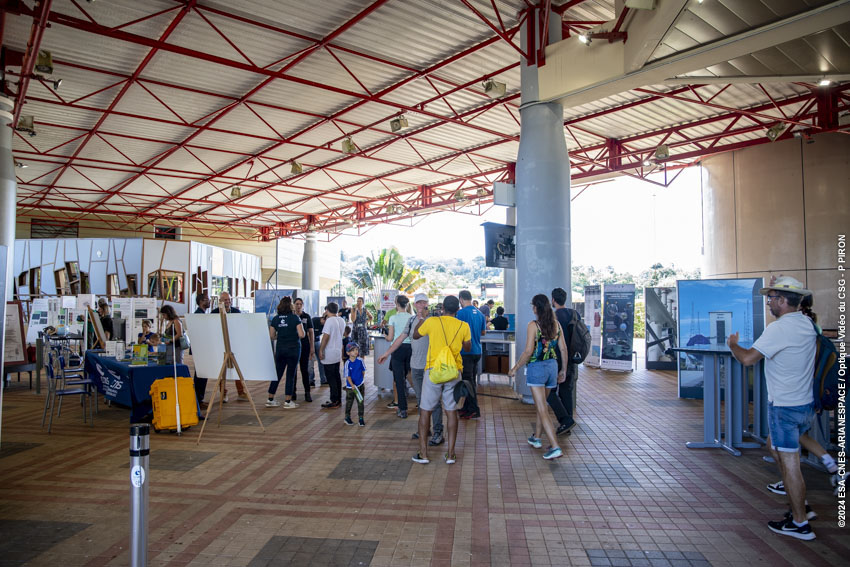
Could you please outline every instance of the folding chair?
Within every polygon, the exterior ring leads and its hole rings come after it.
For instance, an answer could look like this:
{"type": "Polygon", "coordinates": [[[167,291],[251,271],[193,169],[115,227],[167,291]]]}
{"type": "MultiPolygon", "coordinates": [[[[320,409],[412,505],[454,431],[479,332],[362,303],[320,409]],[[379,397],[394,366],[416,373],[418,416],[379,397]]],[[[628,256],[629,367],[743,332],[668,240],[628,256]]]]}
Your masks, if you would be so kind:
{"type": "MultiPolygon", "coordinates": [[[[61,402],[64,397],[76,395],[80,396],[83,412],[84,423],[86,422],[85,409],[85,405],[86,397],[91,398],[91,393],[86,386],[70,388],[67,387],[61,374],[57,375],[55,364],[54,356],[51,351],[48,355],[48,363],[45,367],[47,374],[48,392],[45,400],[45,404],[42,421],[42,429],[46,418],[48,407],[50,408],[50,418],[48,428],[48,433],[52,432],[52,426],[53,416],[56,405],[56,399],[59,398],[59,408],[58,413],[61,418],[61,402]]],[[[93,418],[91,406],[91,401],[89,398],[89,418],[93,427],[93,418]]]]}
{"type": "MultiPolygon", "coordinates": [[[[65,361],[65,355],[58,355],[59,365],[64,386],[85,386],[94,397],[94,410],[96,414],[98,410],[97,405],[97,390],[94,380],[85,376],[83,367],[67,367],[65,361]]],[[[61,413],[61,399],[60,401],[60,415],[61,413]]]]}

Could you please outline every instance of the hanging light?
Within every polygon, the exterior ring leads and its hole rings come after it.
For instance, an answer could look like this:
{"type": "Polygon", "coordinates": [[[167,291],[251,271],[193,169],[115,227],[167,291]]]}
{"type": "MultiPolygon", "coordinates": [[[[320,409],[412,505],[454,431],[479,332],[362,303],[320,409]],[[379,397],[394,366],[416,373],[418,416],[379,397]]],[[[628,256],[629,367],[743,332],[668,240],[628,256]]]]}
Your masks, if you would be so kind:
{"type": "Polygon", "coordinates": [[[39,50],[37,56],[35,67],[36,71],[50,75],[53,71],[52,53],[47,50],[39,50]]]}
{"type": "Polygon", "coordinates": [[[291,173],[294,174],[298,174],[302,173],[303,169],[303,166],[295,160],[291,160],[291,173]]]}
{"type": "Polygon", "coordinates": [[[486,95],[491,98],[496,99],[501,97],[505,95],[506,91],[506,84],[504,83],[498,82],[493,79],[489,79],[483,83],[483,88],[486,95]]]}
{"type": "Polygon", "coordinates": [[[231,198],[237,198],[241,197],[241,187],[237,185],[234,185],[231,190],[230,194],[231,198]]]}
{"type": "Polygon", "coordinates": [[[355,153],[359,150],[356,145],[349,136],[342,141],[341,146],[341,151],[346,154],[351,154],[355,153]]]}
{"type": "Polygon", "coordinates": [[[454,194],[454,196],[455,200],[459,202],[463,202],[467,200],[464,192],[462,189],[458,189],[454,194]]]}
{"type": "Polygon", "coordinates": [[[656,149],[654,154],[656,159],[661,160],[666,159],[670,157],[670,153],[669,146],[665,144],[660,144],[656,149]]]}
{"type": "Polygon", "coordinates": [[[477,189],[476,193],[478,197],[483,197],[487,195],[487,191],[485,188],[481,187],[477,189]]]}
{"type": "Polygon", "coordinates": [[[34,117],[31,115],[26,115],[24,116],[20,116],[19,120],[16,126],[16,130],[19,131],[28,133],[31,136],[35,136],[36,132],[34,126],[34,117]]]}
{"type": "Polygon", "coordinates": [[[400,130],[409,126],[408,121],[403,114],[390,121],[390,127],[392,132],[396,132],[400,130]]]}

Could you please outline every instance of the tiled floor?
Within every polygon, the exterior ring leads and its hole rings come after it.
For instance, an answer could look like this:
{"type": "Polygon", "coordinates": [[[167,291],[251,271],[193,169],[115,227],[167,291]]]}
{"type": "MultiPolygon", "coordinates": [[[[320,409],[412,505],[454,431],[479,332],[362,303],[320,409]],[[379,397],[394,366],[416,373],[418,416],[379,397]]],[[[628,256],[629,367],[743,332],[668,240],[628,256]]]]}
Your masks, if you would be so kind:
{"type": "MultiPolygon", "coordinates": [[[[821,517],[813,523],[818,539],[807,543],[772,534],[765,524],[785,513],[783,498],[766,492],[764,485],[778,478],[774,467],[762,461],[764,450],[748,450],[739,459],[718,450],[690,451],[683,444],[702,437],[702,402],[676,399],[675,373],[654,372],[612,373],[582,367],[579,384],[579,426],[563,442],[565,457],[551,464],[525,442],[535,415],[532,407],[501,397],[481,397],[482,419],[461,422],[456,466],[443,463],[444,446],[430,449],[431,463],[423,467],[408,460],[418,449],[410,437],[416,426],[415,399],[408,420],[397,419],[373,387],[367,387],[366,428],[344,426],[342,410],[321,410],[328,387],[314,391],[314,401],[293,410],[258,408],[266,429],[260,430],[248,403],[226,403],[220,427],[214,414],[199,445],[197,426],[180,437],[173,434],[151,435],[149,561],[151,566],[264,565],[559,565],[686,565],[850,565],[850,539],[846,530],[836,527],[836,507],[826,475],[805,467],[809,501],[821,517]]],[[[0,565],[89,566],[129,565],[128,410],[101,405],[93,428],[83,424],[79,408],[67,404],[51,435],[39,427],[44,399],[16,382],[5,392],[0,457],[0,565]]],[[[511,397],[509,388],[485,383],[480,391],[511,397]]],[[[249,388],[255,401],[263,401],[266,383],[253,383],[249,388]]]]}

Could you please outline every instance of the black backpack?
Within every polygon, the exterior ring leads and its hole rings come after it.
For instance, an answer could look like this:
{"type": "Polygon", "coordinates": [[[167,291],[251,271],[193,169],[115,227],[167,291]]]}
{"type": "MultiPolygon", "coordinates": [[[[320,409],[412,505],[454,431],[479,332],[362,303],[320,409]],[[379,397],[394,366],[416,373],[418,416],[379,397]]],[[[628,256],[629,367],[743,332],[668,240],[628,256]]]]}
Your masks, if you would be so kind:
{"type": "Polygon", "coordinates": [[[567,345],[571,362],[577,364],[583,363],[589,353],[591,346],[591,333],[579,314],[576,310],[572,310],[572,317],[566,330],[568,343],[567,345]]]}
{"type": "Polygon", "coordinates": [[[838,383],[839,373],[838,354],[833,342],[823,335],[816,325],[812,322],[816,332],[816,347],[815,364],[813,380],[813,391],[814,409],[819,413],[824,410],[831,411],[836,409],[838,404],[838,383]]]}

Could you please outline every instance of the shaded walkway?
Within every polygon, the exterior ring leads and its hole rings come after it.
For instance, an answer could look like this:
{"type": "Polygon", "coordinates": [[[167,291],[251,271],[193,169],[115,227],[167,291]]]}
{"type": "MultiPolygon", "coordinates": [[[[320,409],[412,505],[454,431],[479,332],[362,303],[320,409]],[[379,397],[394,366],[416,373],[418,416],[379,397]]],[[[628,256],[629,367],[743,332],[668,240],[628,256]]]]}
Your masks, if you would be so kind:
{"type": "MultiPolygon", "coordinates": [[[[804,466],[810,502],[821,518],[813,523],[818,539],[810,544],[772,534],[764,524],[786,510],[781,498],[767,492],[763,486],[779,477],[761,458],[765,451],[751,449],[738,459],[718,450],[688,451],[683,443],[701,438],[702,402],[676,399],[676,373],[639,371],[623,375],[582,367],[579,384],[579,425],[564,442],[566,457],[550,463],[525,443],[535,414],[532,407],[498,397],[482,397],[482,420],[461,422],[457,465],[445,465],[440,447],[432,448],[429,466],[410,463],[417,446],[410,439],[417,419],[398,420],[371,386],[367,390],[366,428],[344,426],[341,410],[319,410],[328,388],[315,391],[314,402],[292,410],[260,408],[267,432],[261,433],[246,402],[226,404],[221,428],[207,426],[202,443],[196,446],[197,427],[180,437],[171,434],[151,435],[149,564],[154,565],[699,565],[841,565],[850,557],[850,544],[836,525],[836,509],[826,475],[804,466]]],[[[79,408],[67,403],[52,436],[39,428],[43,398],[14,381],[3,399],[3,447],[0,453],[0,565],[128,565],[128,411],[101,406],[93,429],[82,424],[79,408]]],[[[255,401],[263,401],[267,384],[255,382],[250,389],[255,401]]],[[[504,384],[489,391],[503,395],[512,393],[504,384]]]]}

